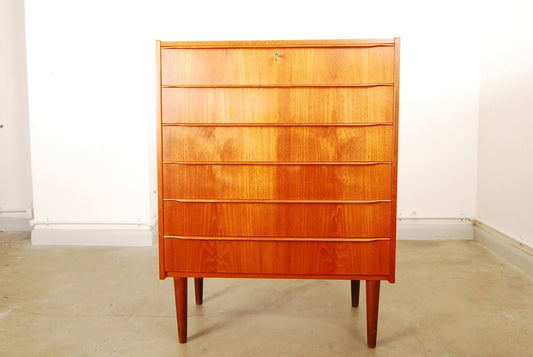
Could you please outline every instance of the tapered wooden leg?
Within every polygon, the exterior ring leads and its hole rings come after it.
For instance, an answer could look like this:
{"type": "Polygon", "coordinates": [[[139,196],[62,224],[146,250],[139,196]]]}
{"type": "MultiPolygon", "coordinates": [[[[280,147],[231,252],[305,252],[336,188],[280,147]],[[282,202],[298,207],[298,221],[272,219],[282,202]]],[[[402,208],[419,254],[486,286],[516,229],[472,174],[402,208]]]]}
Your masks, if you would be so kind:
{"type": "Polygon", "coordinates": [[[178,337],[179,343],[187,343],[187,278],[176,278],[175,276],[174,281],[175,299],[178,333],[178,337]]]}
{"type": "Polygon", "coordinates": [[[368,347],[372,348],[376,348],[377,330],[378,314],[379,304],[380,284],[380,280],[366,280],[366,299],[367,321],[367,343],[368,347]]]}
{"type": "Polygon", "coordinates": [[[360,281],[358,280],[351,280],[351,297],[352,307],[358,307],[359,305],[360,284],[360,281]]]}
{"type": "Polygon", "coordinates": [[[195,292],[195,300],[197,305],[201,305],[203,302],[203,278],[194,278],[195,292]]]}

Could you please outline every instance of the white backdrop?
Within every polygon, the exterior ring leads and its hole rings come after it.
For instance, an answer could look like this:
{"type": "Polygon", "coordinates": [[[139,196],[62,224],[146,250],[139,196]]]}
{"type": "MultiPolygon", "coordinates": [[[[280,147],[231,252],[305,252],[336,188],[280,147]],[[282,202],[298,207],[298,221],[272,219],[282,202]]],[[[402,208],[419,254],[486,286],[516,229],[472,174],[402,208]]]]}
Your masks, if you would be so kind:
{"type": "Polygon", "coordinates": [[[0,0],[0,127],[0,170],[0,231],[7,230],[26,230],[30,228],[27,223],[32,213],[32,201],[29,130],[25,48],[24,13],[24,7],[22,1],[0,0]]]}
{"type": "Polygon", "coordinates": [[[531,205],[533,198],[533,44],[531,37],[533,30],[533,23],[530,16],[533,12],[533,2],[515,1],[491,9],[494,15],[490,17],[499,21],[487,23],[484,39],[480,101],[479,164],[476,218],[521,243],[533,248],[533,212],[531,205]]]}
{"type": "Polygon", "coordinates": [[[149,229],[157,215],[155,153],[155,40],[215,40],[373,38],[401,36],[399,187],[398,213],[400,217],[474,217],[476,207],[477,147],[480,82],[480,26],[478,2],[450,1],[436,3],[424,1],[263,1],[108,1],[26,0],[26,20],[35,229],[92,228],[132,228],[149,229]]]}

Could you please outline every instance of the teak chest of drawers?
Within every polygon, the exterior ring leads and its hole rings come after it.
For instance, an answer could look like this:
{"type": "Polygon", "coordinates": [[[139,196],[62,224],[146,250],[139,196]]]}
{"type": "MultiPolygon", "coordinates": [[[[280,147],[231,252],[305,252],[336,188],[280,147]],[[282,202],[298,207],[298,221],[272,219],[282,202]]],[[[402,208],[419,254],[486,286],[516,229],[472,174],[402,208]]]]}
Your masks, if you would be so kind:
{"type": "Polygon", "coordinates": [[[399,38],[387,40],[252,41],[215,42],[157,42],[159,238],[160,260],[160,278],[174,277],[179,342],[187,342],[187,277],[195,278],[196,302],[202,303],[203,277],[304,278],[351,280],[352,306],[358,306],[360,280],[366,280],[368,345],[375,347],[380,280],[395,281],[397,156],[399,79],[399,38]]]}

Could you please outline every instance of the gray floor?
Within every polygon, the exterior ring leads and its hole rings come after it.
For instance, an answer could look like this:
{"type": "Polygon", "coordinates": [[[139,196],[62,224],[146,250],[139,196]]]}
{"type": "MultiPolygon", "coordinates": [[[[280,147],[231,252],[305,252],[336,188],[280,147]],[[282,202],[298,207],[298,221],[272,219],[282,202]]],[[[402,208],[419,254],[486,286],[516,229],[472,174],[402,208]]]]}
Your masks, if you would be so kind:
{"type": "Polygon", "coordinates": [[[533,280],[473,241],[400,241],[398,249],[397,284],[382,283],[377,347],[374,351],[366,348],[365,301],[363,293],[360,309],[351,309],[349,297],[349,283],[344,281],[212,279],[205,279],[204,306],[194,306],[193,289],[189,289],[189,343],[178,345],[171,279],[158,281],[157,248],[46,247],[31,246],[28,233],[0,233],[0,356],[307,356],[533,356],[533,280]]]}

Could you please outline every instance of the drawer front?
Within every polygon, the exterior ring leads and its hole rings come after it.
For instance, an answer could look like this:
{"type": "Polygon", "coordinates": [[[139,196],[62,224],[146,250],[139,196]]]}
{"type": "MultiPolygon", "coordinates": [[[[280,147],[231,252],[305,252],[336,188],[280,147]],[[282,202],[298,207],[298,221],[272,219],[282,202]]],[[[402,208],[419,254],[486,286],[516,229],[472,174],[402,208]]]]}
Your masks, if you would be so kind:
{"type": "Polygon", "coordinates": [[[167,126],[163,127],[163,162],[200,161],[288,161],[292,162],[309,161],[392,161],[393,155],[393,129],[391,125],[378,125],[361,127],[197,127],[167,126]]]}
{"type": "Polygon", "coordinates": [[[347,48],[273,48],[201,49],[161,49],[161,73],[162,85],[268,85],[291,84],[316,85],[376,83],[392,83],[394,78],[394,47],[375,47],[347,48]]]}
{"type": "Polygon", "coordinates": [[[235,241],[217,240],[211,241],[187,239],[165,238],[165,270],[171,272],[196,273],[219,273],[276,274],[329,275],[390,275],[390,240],[351,242],[306,242],[262,241],[235,241]]]}
{"type": "Polygon", "coordinates": [[[163,197],[169,199],[259,199],[294,200],[391,200],[392,165],[387,163],[380,164],[344,165],[228,165],[163,164],[163,197]]]}
{"type": "Polygon", "coordinates": [[[167,200],[163,202],[164,208],[164,236],[195,236],[214,237],[218,236],[239,237],[335,237],[339,238],[376,237],[391,237],[391,202],[361,203],[293,203],[250,202],[188,202],[167,200]]]}
{"type": "Polygon", "coordinates": [[[307,87],[293,88],[162,88],[162,111],[164,123],[302,123],[306,124],[323,123],[393,123],[393,86],[376,86],[374,87],[346,87],[326,88],[307,87]]]}

